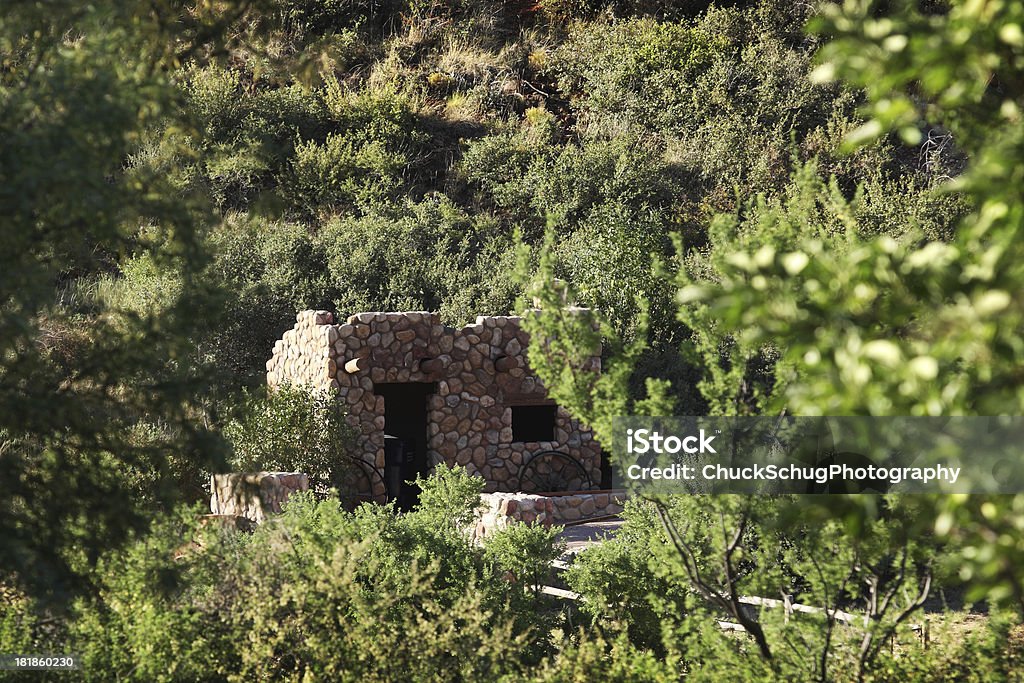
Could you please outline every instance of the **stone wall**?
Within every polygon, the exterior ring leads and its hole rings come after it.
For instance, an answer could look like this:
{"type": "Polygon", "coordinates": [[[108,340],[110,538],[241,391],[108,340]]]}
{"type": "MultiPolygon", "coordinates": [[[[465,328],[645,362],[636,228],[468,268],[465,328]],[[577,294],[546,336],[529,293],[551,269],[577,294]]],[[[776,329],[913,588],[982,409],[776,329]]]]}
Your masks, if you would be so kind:
{"type": "Polygon", "coordinates": [[[603,491],[592,493],[581,492],[564,495],[548,496],[519,493],[490,493],[481,495],[481,506],[478,511],[473,535],[474,539],[479,541],[515,522],[540,524],[546,527],[611,515],[616,515],[622,512],[625,495],[623,491],[603,491]]]}
{"type": "Polygon", "coordinates": [[[593,518],[621,514],[626,494],[622,491],[604,491],[593,493],[574,493],[570,495],[551,496],[550,499],[553,503],[555,524],[563,524],[593,518]]]}
{"type": "Polygon", "coordinates": [[[270,514],[278,514],[282,512],[282,504],[295,492],[309,490],[309,477],[303,473],[259,472],[257,473],[241,473],[215,474],[211,476],[211,511],[214,515],[243,517],[257,523],[264,521],[270,514]]]}
{"type": "MultiPolygon", "coordinates": [[[[438,315],[424,312],[360,313],[337,325],[329,311],[305,311],[298,313],[296,325],[275,344],[273,356],[267,366],[270,387],[287,382],[334,390],[349,408],[348,422],[358,430],[357,447],[359,457],[382,473],[384,467],[385,399],[373,392],[379,383],[436,383],[436,392],[428,397],[428,444],[430,464],[464,465],[470,473],[484,477],[487,491],[512,491],[521,488],[520,478],[523,462],[538,452],[550,450],[568,453],[585,467],[585,476],[576,471],[571,461],[554,458],[529,470],[550,481],[564,478],[566,490],[594,487],[600,482],[600,448],[589,429],[558,406],[552,441],[518,442],[512,439],[512,406],[550,403],[543,386],[527,365],[525,349],[530,341],[517,316],[478,317],[475,324],[456,329],[441,325],[438,315]]],[[[386,495],[383,481],[373,478],[371,496],[380,501],[386,495]]],[[[587,367],[600,370],[600,357],[595,354],[587,367]]],[[[540,483],[532,490],[545,490],[540,483]]]]}
{"type": "Polygon", "coordinates": [[[480,541],[513,523],[521,522],[549,527],[554,523],[554,515],[555,507],[550,497],[518,493],[503,493],[499,492],[481,495],[481,506],[478,510],[473,537],[475,541],[480,541]]]}

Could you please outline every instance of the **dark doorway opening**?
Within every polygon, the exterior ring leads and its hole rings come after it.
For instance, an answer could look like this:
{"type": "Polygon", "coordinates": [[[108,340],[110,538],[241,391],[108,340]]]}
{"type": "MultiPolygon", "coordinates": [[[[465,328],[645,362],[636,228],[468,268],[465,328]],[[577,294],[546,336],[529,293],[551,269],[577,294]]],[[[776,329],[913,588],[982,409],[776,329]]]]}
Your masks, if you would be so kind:
{"type": "Polygon", "coordinates": [[[396,500],[399,510],[409,510],[418,502],[419,488],[408,483],[418,476],[427,474],[427,423],[428,397],[436,392],[436,383],[386,383],[375,385],[374,392],[385,399],[385,476],[389,501],[396,500]]]}

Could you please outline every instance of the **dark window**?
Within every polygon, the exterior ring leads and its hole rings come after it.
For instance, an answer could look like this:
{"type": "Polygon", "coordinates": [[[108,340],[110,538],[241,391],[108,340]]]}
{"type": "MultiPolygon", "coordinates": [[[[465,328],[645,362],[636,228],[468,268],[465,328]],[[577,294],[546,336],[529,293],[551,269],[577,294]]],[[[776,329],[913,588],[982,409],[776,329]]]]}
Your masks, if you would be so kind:
{"type": "Polygon", "coordinates": [[[512,406],[512,423],[513,441],[522,442],[553,441],[557,405],[526,405],[526,406],[512,406]]]}

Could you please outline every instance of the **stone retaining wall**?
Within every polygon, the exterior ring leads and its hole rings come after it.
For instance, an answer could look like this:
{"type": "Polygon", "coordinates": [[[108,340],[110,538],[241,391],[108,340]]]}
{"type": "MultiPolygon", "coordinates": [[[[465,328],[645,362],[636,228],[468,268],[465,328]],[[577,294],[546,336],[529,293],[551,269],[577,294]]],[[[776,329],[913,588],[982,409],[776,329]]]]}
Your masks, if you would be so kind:
{"type": "Polygon", "coordinates": [[[539,524],[545,527],[579,521],[589,518],[618,514],[623,510],[624,493],[620,491],[606,491],[595,493],[577,493],[568,495],[550,496],[503,492],[483,494],[473,533],[474,539],[479,541],[515,522],[539,524]]]}
{"type": "Polygon", "coordinates": [[[481,506],[478,511],[476,525],[473,536],[475,540],[479,541],[489,536],[515,522],[521,522],[549,527],[554,523],[554,505],[549,497],[528,494],[499,492],[481,495],[481,506]]]}
{"type": "MultiPolygon", "coordinates": [[[[604,491],[592,493],[583,492],[556,496],[501,492],[481,494],[481,506],[478,510],[473,535],[476,540],[480,540],[515,522],[538,524],[546,527],[598,517],[619,514],[622,510],[625,496],[623,491],[604,491]]],[[[244,519],[260,524],[272,514],[281,514],[283,505],[294,492],[309,490],[309,479],[305,473],[260,472],[216,474],[211,476],[211,521],[238,525],[244,519]]]]}
{"type": "Polygon", "coordinates": [[[259,472],[257,473],[241,473],[215,474],[211,476],[211,513],[217,516],[242,517],[257,523],[264,521],[271,514],[278,514],[282,512],[282,504],[295,492],[309,490],[309,477],[303,473],[259,472]]]}
{"type": "MultiPolygon", "coordinates": [[[[552,490],[552,482],[565,490],[584,489],[599,483],[601,450],[590,429],[557,406],[552,441],[522,442],[513,439],[512,409],[518,405],[554,405],[526,362],[527,333],[520,327],[521,318],[505,316],[478,317],[475,324],[458,329],[442,326],[438,315],[426,312],[369,312],[351,316],[340,325],[328,311],[299,312],[296,325],[275,344],[272,358],[267,364],[267,380],[271,387],[287,382],[334,390],[348,406],[348,421],[357,431],[357,455],[380,473],[384,469],[385,398],[375,393],[375,385],[383,383],[435,383],[437,392],[428,397],[428,464],[460,465],[486,480],[486,491],[514,491],[530,486],[535,490],[552,490]],[[585,469],[581,473],[571,460],[552,458],[530,468],[530,482],[522,483],[522,466],[531,455],[547,450],[568,453],[585,469]]],[[[379,477],[370,483],[372,498],[382,501],[386,493],[379,477]]],[[[600,370],[599,348],[583,369],[600,370]]]]}
{"type": "Polygon", "coordinates": [[[549,500],[553,502],[555,523],[562,524],[569,522],[574,522],[590,518],[612,515],[617,515],[622,512],[625,495],[622,491],[609,491],[594,493],[580,493],[569,495],[550,496],[549,500]]]}

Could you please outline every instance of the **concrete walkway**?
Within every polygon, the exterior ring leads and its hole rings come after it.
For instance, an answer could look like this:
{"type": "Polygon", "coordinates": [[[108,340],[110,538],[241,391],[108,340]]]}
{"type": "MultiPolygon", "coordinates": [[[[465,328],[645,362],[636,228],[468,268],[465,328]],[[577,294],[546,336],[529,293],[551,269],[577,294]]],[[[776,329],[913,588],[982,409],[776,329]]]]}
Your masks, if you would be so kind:
{"type": "Polygon", "coordinates": [[[566,527],[561,535],[561,539],[566,542],[566,555],[575,554],[591,546],[602,542],[622,526],[623,520],[618,518],[583,523],[566,527]]]}

